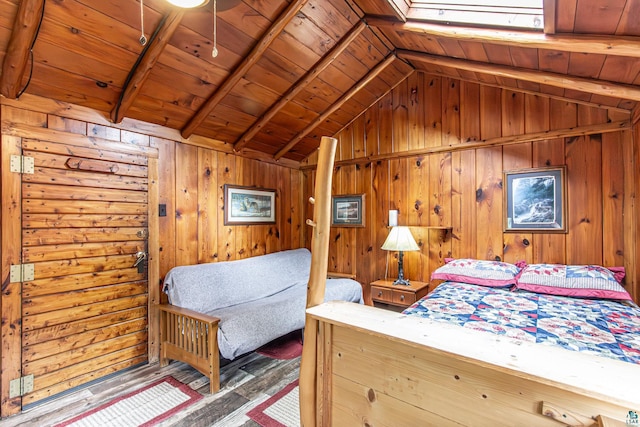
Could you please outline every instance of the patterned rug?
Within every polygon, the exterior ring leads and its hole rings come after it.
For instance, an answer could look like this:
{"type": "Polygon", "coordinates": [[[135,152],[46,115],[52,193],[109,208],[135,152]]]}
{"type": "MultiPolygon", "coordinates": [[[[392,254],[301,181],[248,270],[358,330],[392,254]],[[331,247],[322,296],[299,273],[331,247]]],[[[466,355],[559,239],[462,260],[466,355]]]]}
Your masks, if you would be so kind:
{"type": "Polygon", "coordinates": [[[263,427],[300,427],[299,408],[299,395],[298,380],[295,380],[280,391],[247,413],[247,416],[263,427]]]}
{"type": "Polygon", "coordinates": [[[116,398],[109,402],[58,424],[53,427],[93,427],[97,426],[104,427],[149,427],[155,425],[188,406],[200,400],[203,396],[186,385],[169,376],[167,376],[147,386],[123,396],[116,398]]]}
{"type": "Polygon", "coordinates": [[[275,340],[256,350],[256,352],[264,356],[274,359],[293,359],[302,355],[302,331],[295,331],[275,340]]]}

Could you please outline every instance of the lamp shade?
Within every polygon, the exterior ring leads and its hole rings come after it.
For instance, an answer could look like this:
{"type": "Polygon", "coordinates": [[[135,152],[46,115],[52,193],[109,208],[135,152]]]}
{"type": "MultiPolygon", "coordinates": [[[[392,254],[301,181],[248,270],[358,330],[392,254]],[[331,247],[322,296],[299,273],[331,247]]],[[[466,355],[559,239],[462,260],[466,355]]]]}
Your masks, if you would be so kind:
{"type": "Polygon", "coordinates": [[[419,248],[408,227],[404,226],[394,226],[380,249],[392,251],[417,251],[419,248]]]}

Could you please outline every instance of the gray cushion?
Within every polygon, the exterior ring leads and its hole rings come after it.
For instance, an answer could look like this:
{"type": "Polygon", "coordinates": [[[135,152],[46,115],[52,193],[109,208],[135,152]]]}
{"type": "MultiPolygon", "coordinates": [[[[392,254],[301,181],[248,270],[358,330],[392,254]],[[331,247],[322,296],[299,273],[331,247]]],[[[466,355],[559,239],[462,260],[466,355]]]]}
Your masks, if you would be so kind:
{"type": "Polygon", "coordinates": [[[307,248],[293,249],[240,260],[175,267],[169,271],[164,280],[164,290],[167,294],[170,304],[203,313],[213,310],[259,299],[272,295],[294,285],[307,283],[310,271],[311,253],[307,248]]]}
{"type": "MultiPolygon", "coordinates": [[[[296,285],[274,295],[240,305],[211,311],[206,314],[220,318],[218,337],[219,350],[223,357],[230,360],[254,350],[271,341],[290,332],[304,328],[305,321],[306,284],[296,285]]],[[[348,279],[328,279],[325,294],[325,301],[340,300],[362,303],[362,287],[358,282],[348,279]]]]}

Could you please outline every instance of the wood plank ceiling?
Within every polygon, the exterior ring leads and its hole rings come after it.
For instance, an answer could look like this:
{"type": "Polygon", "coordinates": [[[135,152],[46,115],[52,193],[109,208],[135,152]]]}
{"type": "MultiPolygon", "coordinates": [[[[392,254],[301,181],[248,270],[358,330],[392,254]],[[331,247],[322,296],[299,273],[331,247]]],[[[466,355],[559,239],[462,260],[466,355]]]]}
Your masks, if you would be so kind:
{"type": "Polygon", "coordinates": [[[184,138],[205,137],[226,142],[249,157],[258,154],[298,163],[316,150],[321,136],[335,134],[416,69],[435,74],[633,111],[640,96],[640,0],[545,0],[545,33],[454,26],[417,19],[419,13],[405,0],[351,0],[218,0],[217,29],[218,57],[212,57],[213,2],[194,10],[176,9],[163,0],[144,0],[144,30],[149,42],[142,47],[139,0],[0,0],[0,92],[9,99],[27,93],[94,108],[117,123],[126,117],[178,129],[184,138]]]}

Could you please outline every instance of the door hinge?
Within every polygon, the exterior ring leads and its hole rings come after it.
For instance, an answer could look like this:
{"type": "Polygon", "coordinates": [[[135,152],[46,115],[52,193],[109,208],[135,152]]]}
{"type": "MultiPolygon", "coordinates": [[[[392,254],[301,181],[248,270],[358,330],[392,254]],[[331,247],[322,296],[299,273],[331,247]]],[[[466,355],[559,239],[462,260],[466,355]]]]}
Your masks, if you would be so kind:
{"type": "Polygon", "coordinates": [[[10,162],[10,171],[12,172],[28,174],[34,174],[35,168],[34,158],[32,157],[17,155],[11,155],[10,162]]]}
{"type": "Polygon", "coordinates": [[[30,281],[34,280],[35,270],[34,264],[21,264],[17,265],[10,265],[10,283],[30,281]]]}
{"type": "Polygon", "coordinates": [[[34,388],[34,376],[35,375],[32,374],[16,379],[10,381],[10,398],[13,398],[23,396],[28,393],[32,392],[34,388]]]}

